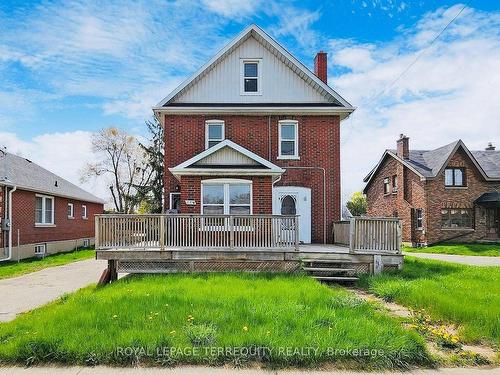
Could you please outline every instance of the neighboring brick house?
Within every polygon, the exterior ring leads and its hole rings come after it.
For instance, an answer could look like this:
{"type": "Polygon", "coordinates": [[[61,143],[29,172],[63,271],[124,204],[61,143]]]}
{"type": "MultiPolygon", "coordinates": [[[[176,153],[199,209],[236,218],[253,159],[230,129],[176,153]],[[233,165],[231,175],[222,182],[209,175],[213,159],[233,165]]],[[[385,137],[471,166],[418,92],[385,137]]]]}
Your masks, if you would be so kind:
{"type": "Polygon", "coordinates": [[[94,244],[94,216],[103,212],[103,201],[99,198],[43,168],[27,159],[8,153],[1,153],[0,158],[0,216],[1,220],[0,241],[0,261],[10,258],[14,260],[72,250],[77,247],[88,246],[94,244]]]}
{"type": "Polygon", "coordinates": [[[327,54],[319,51],[314,61],[314,74],[256,25],[247,28],[190,78],[171,93],[154,108],[155,115],[165,128],[165,206],[172,212],[206,214],[300,214],[300,242],[326,242],[330,240],[332,222],[340,219],[340,122],[355,109],[327,84],[327,54]]]}
{"type": "Polygon", "coordinates": [[[401,134],[396,150],[386,150],[376,167],[365,178],[366,186],[363,192],[367,195],[368,216],[399,216],[403,222],[403,241],[411,242],[415,245],[425,245],[445,241],[468,242],[482,240],[498,241],[500,237],[500,153],[491,144],[483,151],[469,151],[463,142],[459,140],[434,150],[412,150],[409,146],[409,138],[401,134]]]}

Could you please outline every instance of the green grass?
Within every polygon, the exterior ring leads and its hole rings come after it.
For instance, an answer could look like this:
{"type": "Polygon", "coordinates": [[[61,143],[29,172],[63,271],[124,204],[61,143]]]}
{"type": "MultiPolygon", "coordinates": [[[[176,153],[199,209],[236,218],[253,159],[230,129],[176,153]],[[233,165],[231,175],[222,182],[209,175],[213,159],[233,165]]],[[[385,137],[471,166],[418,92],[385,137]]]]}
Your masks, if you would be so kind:
{"type": "Polygon", "coordinates": [[[64,364],[152,365],[198,364],[219,365],[226,363],[241,365],[257,361],[271,367],[303,366],[307,367],[330,362],[340,367],[365,368],[404,368],[416,365],[433,365],[422,339],[417,333],[402,328],[401,323],[341,288],[329,288],[304,275],[237,274],[176,274],[139,276],[129,277],[104,287],[90,286],[51,304],[21,316],[11,322],[0,325],[0,363],[18,363],[33,364],[50,362],[64,364]]]}
{"type": "Polygon", "coordinates": [[[41,270],[45,268],[62,265],[76,261],[87,259],[91,258],[95,256],[95,251],[92,249],[83,249],[69,252],[56,254],[47,256],[44,258],[31,258],[20,260],[19,262],[15,261],[3,262],[0,263],[0,279],[8,278],[41,270]]]}
{"type": "Polygon", "coordinates": [[[491,244],[483,243],[455,244],[447,243],[449,244],[443,244],[425,247],[417,248],[405,246],[403,250],[409,252],[425,253],[448,254],[458,255],[485,256],[500,256],[500,243],[489,243],[491,244]]]}
{"type": "Polygon", "coordinates": [[[453,263],[407,257],[402,270],[384,273],[378,276],[365,277],[360,281],[361,286],[386,299],[414,309],[424,309],[434,319],[454,323],[460,325],[459,336],[466,342],[488,341],[500,346],[500,267],[478,267],[461,265],[453,263]]]}

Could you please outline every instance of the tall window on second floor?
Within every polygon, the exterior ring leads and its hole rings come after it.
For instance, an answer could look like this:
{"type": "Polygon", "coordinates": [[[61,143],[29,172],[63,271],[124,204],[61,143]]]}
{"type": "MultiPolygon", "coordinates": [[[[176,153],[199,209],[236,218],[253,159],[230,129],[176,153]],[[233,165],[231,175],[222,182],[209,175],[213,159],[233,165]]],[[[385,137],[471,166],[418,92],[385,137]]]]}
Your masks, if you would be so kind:
{"type": "Polygon", "coordinates": [[[242,87],[241,94],[246,95],[258,95],[261,93],[260,66],[260,62],[259,58],[254,60],[242,60],[242,87]]]}
{"type": "Polygon", "coordinates": [[[215,145],[224,140],[225,136],[224,121],[220,120],[206,120],[205,137],[205,148],[209,148],[215,145]]]}
{"type": "Polygon", "coordinates": [[[283,120],[279,122],[279,142],[278,159],[299,159],[298,146],[298,122],[294,120],[283,120]]]}
{"type": "Polygon", "coordinates": [[[35,199],[36,199],[35,206],[35,224],[40,225],[50,225],[54,224],[54,198],[49,196],[37,195],[35,199]]]}
{"type": "Polygon", "coordinates": [[[446,168],[445,171],[445,186],[450,187],[462,187],[466,185],[465,182],[465,169],[463,168],[446,168]]]}
{"type": "Polygon", "coordinates": [[[389,194],[390,192],[390,181],[389,177],[385,177],[387,178],[384,178],[383,183],[384,194],[389,194]]]}

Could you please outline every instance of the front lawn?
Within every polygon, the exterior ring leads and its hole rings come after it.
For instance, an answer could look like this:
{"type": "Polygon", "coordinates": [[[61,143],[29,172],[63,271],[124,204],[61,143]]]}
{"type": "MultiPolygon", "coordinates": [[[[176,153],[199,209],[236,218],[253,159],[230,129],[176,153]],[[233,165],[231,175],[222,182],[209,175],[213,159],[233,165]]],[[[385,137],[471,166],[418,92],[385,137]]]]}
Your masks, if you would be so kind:
{"type": "Polygon", "coordinates": [[[177,274],[138,276],[125,278],[105,287],[90,286],[53,303],[19,317],[14,321],[0,325],[0,363],[37,363],[134,365],[139,364],[172,365],[176,364],[245,365],[256,361],[272,367],[309,366],[330,363],[340,367],[363,368],[405,368],[416,365],[429,366],[433,363],[425,349],[423,339],[415,332],[402,328],[401,323],[339,287],[333,289],[302,275],[234,274],[177,274]]]}
{"type": "Polygon", "coordinates": [[[8,278],[41,270],[45,268],[62,265],[76,261],[93,258],[96,252],[92,249],[83,249],[64,253],[60,253],[46,256],[45,258],[30,258],[21,260],[18,262],[16,261],[0,262],[0,279],[8,278]]]}
{"type": "Polygon", "coordinates": [[[402,270],[398,271],[388,272],[378,276],[366,277],[361,280],[361,286],[389,301],[394,301],[405,306],[415,309],[424,309],[433,319],[442,320],[460,325],[459,335],[464,342],[490,341],[500,346],[500,267],[475,267],[446,262],[405,257],[405,262],[402,270]]]}
{"type": "Polygon", "coordinates": [[[446,254],[461,255],[484,256],[500,256],[500,243],[480,243],[458,244],[443,244],[417,248],[405,246],[402,251],[410,252],[427,253],[446,254]]]}

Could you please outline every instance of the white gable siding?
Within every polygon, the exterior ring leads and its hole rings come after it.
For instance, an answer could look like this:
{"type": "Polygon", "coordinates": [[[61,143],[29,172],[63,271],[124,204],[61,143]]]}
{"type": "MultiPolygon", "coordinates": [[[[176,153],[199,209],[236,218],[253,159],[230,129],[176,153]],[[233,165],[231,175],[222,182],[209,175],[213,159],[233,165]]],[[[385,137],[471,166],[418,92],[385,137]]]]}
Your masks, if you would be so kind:
{"type": "Polygon", "coordinates": [[[201,165],[205,166],[212,165],[221,165],[250,166],[259,165],[258,162],[243,154],[229,147],[223,147],[223,148],[211,154],[200,160],[194,164],[196,166],[201,165]]]}
{"type": "Polygon", "coordinates": [[[252,36],[247,39],[203,77],[173,101],[179,103],[329,103],[326,97],[321,94],[280,60],[252,36]],[[261,89],[262,95],[241,95],[241,59],[258,59],[263,59],[259,65],[261,72],[261,89]]]}

